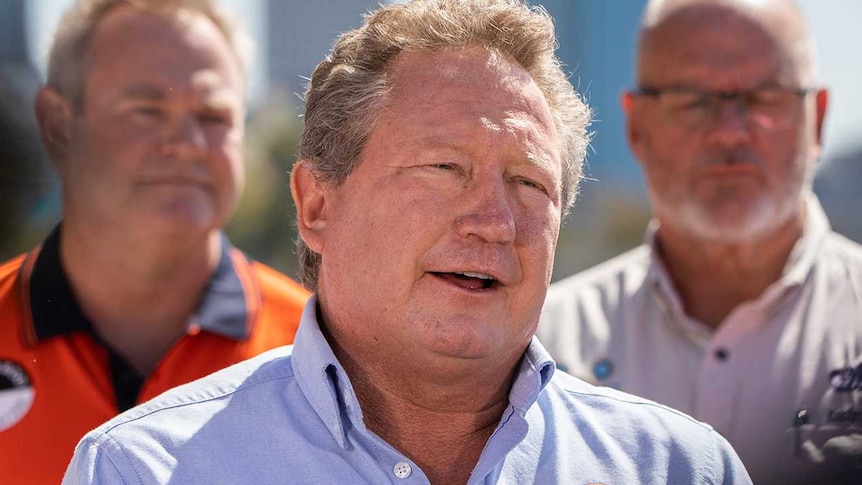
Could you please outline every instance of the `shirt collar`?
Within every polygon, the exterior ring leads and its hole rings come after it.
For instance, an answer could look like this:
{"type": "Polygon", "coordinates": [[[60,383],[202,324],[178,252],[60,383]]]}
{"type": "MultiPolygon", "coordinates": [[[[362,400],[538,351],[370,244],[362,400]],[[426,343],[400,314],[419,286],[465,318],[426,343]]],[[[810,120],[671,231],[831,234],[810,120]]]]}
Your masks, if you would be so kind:
{"type": "Polygon", "coordinates": [[[805,223],[802,236],[796,243],[793,248],[783,271],[781,280],[786,287],[801,285],[808,277],[814,265],[823,243],[831,229],[828,219],[817,197],[812,192],[808,191],[805,196],[805,223]]]}
{"type": "MultiPolygon", "coordinates": [[[[817,197],[808,189],[803,195],[805,207],[805,220],[802,234],[795,244],[783,269],[781,278],[766,289],[759,300],[770,306],[775,306],[780,302],[781,296],[786,295],[789,291],[802,285],[811,272],[823,242],[831,229],[828,219],[817,197]]],[[[653,290],[657,290],[667,310],[684,316],[682,304],[658,251],[656,237],[659,226],[658,220],[652,219],[647,228],[644,242],[650,249],[650,262],[647,279],[653,290]]]]}
{"type": "MultiPolygon", "coordinates": [[[[294,344],[292,363],[300,387],[312,406],[340,445],[344,448],[348,447],[347,430],[353,426],[366,430],[358,400],[346,372],[336,358],[321,330],[318,318],[318,300],[315,294],[306,303],[294,344]]],[[[555,368],[554,362],[537,338],[533,337],[521,361],[510,392],[509,399],[511,404],[524,412],[537,400],[541,392],[551,379],[555,368]]]]}
{"type": "MultiPolygon", "coordinates": [[[[25,298],[24,307],[30,310],[30,327],[25,334],[31,336],[29,344],[33,344],[57,336],[62,336],[80,332],[95,334],[91,323],[81,309],[60,260],[60,242],[62,225],[58,225],[40,247],[36,248],[29,253],[21,269],[22,294],[25,298]]],[[[260,292],[251,273],[250,263],[241,252],[232,247],[226,237],[222,236],[220,261],[203,294],[195,314],[190,318],[189,325],[236,340],[247,339],[260,304],[260,292]]]]}
{"type": "Polygon", "coordinates": [[[509,397],[510,403],[516,408],[524,412],[535,403],[543,389],[550,381],[555,371],[556,365],[550,355],[534,335],[528,346],[520,363],[518,371],[513,382],[509,397]]]}
{"type": "Polygon", "coordinates": [[[297,383],[310,403],[332,434],[335,440],[344,448],[348,448],[347,433],[349,426],[365,427],[359,403],[346,372],[338,361],[323,334],[318,321],[318,299],[316,293],[306,302],[295,338],[291,361],[297,378],[297,383]]]}

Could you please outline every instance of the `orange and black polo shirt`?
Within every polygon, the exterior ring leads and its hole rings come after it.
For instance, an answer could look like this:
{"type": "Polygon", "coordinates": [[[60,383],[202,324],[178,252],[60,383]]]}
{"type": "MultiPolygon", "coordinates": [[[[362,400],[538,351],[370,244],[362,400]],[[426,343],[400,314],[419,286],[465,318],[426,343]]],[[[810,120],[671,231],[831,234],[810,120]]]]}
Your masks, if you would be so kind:
{"type": "Polygon", "coordinates": [[[0,483],[59,484],[79,439],[87,432],[120,412],[172,388],[275,347],[292,343],[308,293],[294,281],[261,264],[250,261],[224,238],[221,260],[189,322],[187,333],[167,351],[150,375],[141,377],[119,356],[102,344],[77,302],[60,261],[59,244],[62,230],[59,226],[41,246],[0,266],[0,483]]]}

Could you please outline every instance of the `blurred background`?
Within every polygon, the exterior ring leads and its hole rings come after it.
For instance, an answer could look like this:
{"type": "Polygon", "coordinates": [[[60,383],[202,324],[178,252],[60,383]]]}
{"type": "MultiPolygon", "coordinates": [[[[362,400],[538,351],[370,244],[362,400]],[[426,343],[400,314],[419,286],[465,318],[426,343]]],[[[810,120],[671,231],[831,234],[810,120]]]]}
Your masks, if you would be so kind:
{"type": "MultiPolygon", "coordinates": [[[[237,16],[257,43],[251,86],[246,149],[248,177],[244,200],[227,230],[234,243],[255,258],[294,277],[295,271],[293,206],[289,192],[289,171],[294,161],[295,145],[301,128],[302,94],[307,79],[317,62],[323,58],[339,32],[361,25],[361,15],[377,6],[376,0],[222,0],[223,7],[237,16]]],[[[649,212],[641,172],[626,146],[618,100],[623,89],[631,87],[636,25],[644,0],[534,0],[532,4],[543,4],[556,20],[561,56],[575,86],[595,110],[594,139],[587,160],[586,180],[579,200],[564,226],[557,253],[554,279],[565,277],[641,243],[649,212]]],[[[40,145],[31,105],[34,93],[44,78],[46,55],[52,31],[70,0],[0,0],[0,260],[5,260],[39,243],[61,216],[59,185],[40,145]]],[[[818,45],[821,81],[831,88],[830,109],[826,122],[825,149],[814,186],[836,230],[862,243],[862,93],[857,84],[862,75],[862,59],[854,47],[862,44],[858,23],[862,16],[862,0],[798,0],[818,45]]]]}

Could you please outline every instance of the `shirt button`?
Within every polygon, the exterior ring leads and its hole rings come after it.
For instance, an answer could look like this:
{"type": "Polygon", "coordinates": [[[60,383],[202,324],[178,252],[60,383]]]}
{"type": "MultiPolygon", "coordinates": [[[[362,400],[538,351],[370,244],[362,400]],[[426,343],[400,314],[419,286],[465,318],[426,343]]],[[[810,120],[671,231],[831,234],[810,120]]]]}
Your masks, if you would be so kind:
{"type": "Polygon", "coordinates": [[[715,354],[714,354],[717,360],[722,361],[726,361],[729,357],[729,353],[726,349],[722,348],[719,348],[715,350],[715,354]]]}
{"type": "Polygon", "coordinates": [[[412,469],[409,463],[403,462],[398,462],[394,467],[393,471],[396,477],[404,479],[408,478],[412,473],[412,469]]]}

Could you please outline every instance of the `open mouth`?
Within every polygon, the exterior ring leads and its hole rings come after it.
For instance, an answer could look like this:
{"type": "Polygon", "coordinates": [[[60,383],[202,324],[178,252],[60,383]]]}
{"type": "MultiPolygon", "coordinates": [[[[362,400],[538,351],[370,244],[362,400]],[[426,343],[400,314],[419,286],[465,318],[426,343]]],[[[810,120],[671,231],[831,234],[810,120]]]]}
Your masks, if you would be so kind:
{"type": "Polygon", "coordinates": [[[483,273],[467,272],[431,272],[435,276],[444,279],[453,284],[469,290],[479,290],[496,288],[500,283],[491,276],[483,273]]]}

